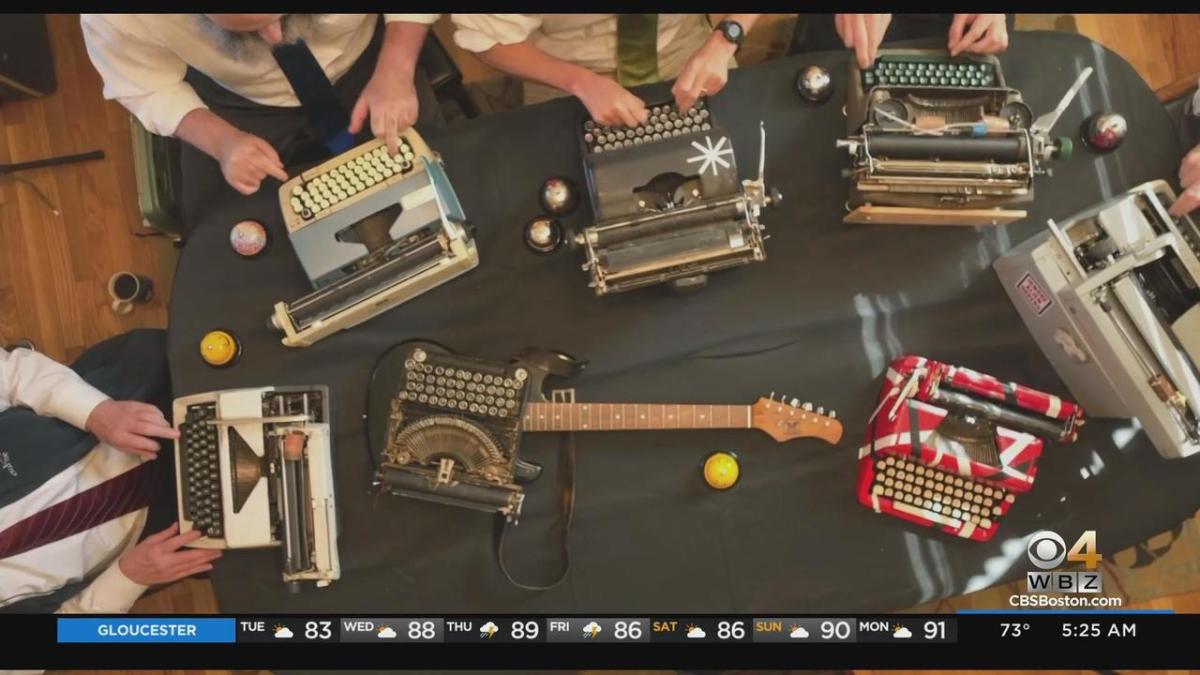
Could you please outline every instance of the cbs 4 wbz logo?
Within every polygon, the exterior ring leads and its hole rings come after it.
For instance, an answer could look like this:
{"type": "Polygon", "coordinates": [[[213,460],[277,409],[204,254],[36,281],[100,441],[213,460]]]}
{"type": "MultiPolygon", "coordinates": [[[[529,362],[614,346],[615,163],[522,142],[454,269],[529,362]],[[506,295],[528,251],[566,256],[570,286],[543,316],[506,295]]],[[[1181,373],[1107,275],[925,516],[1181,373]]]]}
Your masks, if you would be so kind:
{"type": "Polygon", "coordinates": [[[1092,530],[1085,531],[1068,551],[1064,538],[1049,529],[1033,533],[1027,545],[1028,560],[1041,571],[1027,572],[1027,593],[1100,593],[1102,589],[1102,577],[1097,568],[1103,556],[1097,553],[1096,542],[1096,532],[1092,530]],[[1070,572],[1053,571],[1065,562],[1083,563],[1084,571],[1070,572]]]}

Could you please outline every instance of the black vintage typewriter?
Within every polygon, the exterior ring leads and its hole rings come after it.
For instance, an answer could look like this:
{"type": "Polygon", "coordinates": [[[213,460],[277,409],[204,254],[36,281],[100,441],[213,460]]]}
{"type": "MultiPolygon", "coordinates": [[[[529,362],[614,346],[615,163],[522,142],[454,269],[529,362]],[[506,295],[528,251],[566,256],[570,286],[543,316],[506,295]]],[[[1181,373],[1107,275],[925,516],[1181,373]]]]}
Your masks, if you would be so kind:
{"type": "Polygon", "coordinates": [[[647,123],[633,128],[600,125],[590,118],[582,123],[579,136],[595,223],[576,236],[576,243],[585,248],[590,284],[598,295],[623,291],[667,282],[680,289],[703,286],[708,272],[765,260],[763,228],[758,219],[763,206],[778,202],[779,193],[766,194],[760,160],[758,180],[739,181],[731,137],[717,125],[705,100],[700,100],[691,111],[680,112],[672,102],[650,105],[647,123]]]}
{"type": "Polygon", "coordinates": [[[996,57],[967,55],[952,57],[940,50],[883,50],[871,69],[861,70],[851,58],[847,113],[848,139],[837,142],[851,154],[853,183],[845,221],[859,223],[992,225],[1008,223],[1026,216],[1020,207],[1032,201],[1034,175],[1050,173],[1042,164],[1050,159],[1065,159],[1071,152],[1071,139],[1049,139],[1049,130],[1092,70],[1087,68],[1054,112],[1036,119],[1017,90],[1008,86],[996,57]]]}
{"type": "Polygon", "coordinates": [[[322,587],[339,578],[338,535],[329,426],[328,388],[319,387],[259,387],[203,393],[175,399],[174,413],[181,436],[177,442],[176,467],[180,532],[198,530],[204,535],[189,546],[205,548],[248,548],[280,546],[283,553],[283,577],[293,591],[300,580],[312,580],[322,587]]]}
{"type": "Polygon", "coordinates": [[[385,379],[390,400],[371,403],[373,413],[378,405],[388,405],[386,436],[381,440],[373,438],[373,446],[382,445],[377,479],[387,491],[404,496],[485,511],[499,512],[514,520],[519,516],[525,494],[519,483],[536,479],[542,468],[517,459],[524,407],[530,391],[530,371],[518,363],[500,364],[458,355],[432,343],[412,342],[398,346],[383,356],[373,379],[385,379]]]}

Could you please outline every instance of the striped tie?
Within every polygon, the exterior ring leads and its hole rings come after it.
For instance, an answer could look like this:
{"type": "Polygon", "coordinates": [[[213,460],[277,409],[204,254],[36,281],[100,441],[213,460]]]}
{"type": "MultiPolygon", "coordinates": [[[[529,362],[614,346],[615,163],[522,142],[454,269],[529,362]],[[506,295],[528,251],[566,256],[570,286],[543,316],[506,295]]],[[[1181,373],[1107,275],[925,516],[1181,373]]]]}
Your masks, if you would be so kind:
{"type": "Polygon", "coordinates": [[[31,515],[0,532],[0,559],[14,556],[90,529],[118,517],[147,506],[151,493],[154,462],[146,461],[137,467],[103,482],[37,513],[31,515]]]}

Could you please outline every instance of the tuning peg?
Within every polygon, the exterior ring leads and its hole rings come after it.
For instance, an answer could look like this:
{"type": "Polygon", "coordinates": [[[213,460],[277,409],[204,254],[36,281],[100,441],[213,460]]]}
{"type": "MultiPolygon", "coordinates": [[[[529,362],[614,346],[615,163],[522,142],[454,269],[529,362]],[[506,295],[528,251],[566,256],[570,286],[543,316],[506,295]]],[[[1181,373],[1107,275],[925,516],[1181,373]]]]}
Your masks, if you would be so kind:
{"type": "Polygon", "coordinates": [[[769,396],[768,399],[772,401],[773,401],[775,396],[775,392],[773,391],[772,391],[769,396]]]}
{"type": "Polygon", "coordinates": [[[837,414],[836,410],[830,410],[828,417],[831,419],[835,419],[837,418],[837,414]]]}
{"type": "Polygon", "coordinates": [[[810,402],[805,402],[802,407],[805,411],[809,411],[809,412],[813,411],[813,404],[810,402]]]}
{"type": "Polygon", "coordinates": [[[817,414],[819,415],[823,415],[825,414],[825,410],[823,406],[819,406],[817,409],[817,414]]]}
{"type": "Polygon", "coordinates": [[[793,407],[798,407],[799,405],[799,399],[793,397],[790,401],[790,405],[793,407]]]}

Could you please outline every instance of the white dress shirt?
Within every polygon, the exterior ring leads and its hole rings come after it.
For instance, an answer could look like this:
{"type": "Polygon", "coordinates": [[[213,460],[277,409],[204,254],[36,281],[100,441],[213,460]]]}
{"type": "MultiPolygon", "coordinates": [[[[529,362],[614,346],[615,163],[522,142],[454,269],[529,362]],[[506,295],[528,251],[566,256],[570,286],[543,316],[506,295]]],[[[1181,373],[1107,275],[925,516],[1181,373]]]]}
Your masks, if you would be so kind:
{"type": "MultiPolygon", "coordinates": [[[[204,18],[196,14],[83,14],[81,20],[89,57],[104,80],[104,97],[117,100],[136,116],[149,131],[162,135],[172,135],[186,114],[205,105],[184,78],[189,65],[231,91],[262,105],[290,107],[300,106],[292,88],[265,43],[251,43],[244,52],[232,53],[200,23],[204,18]]],[[[302,36],[331,82],[336,82],[347,72],[370,43],[377,21],[376,14],[320,14],[302,36]]],[[[384,22],[403,21],[432,24],[439,14],[384,14],[384,22]]]]}
{"type": "MultiPolygon", "coordinates": [[[[462,48],[472,52],[483,52],[498,44],[512,44],[530,40],[532,44],[550,56],[598,72],[616,71],[617,35],[617,14],[452,14],[451,18],[456,27],[454,41],[462,48]]],[[[661,54],[674,39],[681,27],[695,22],[698,15],[659,13],[658,18],[658,49],[661,54]]]]}
{"type": "MultiPolygon", "coordinates": [[[[59,613],[125,613],[146,588],[126,578],[116,562],[125,551],[136,543],[145,523],[147,509],[143,508],[66,538],[0,560],[0,607],[31,596],[44,595],[101,571],[82,592],[62,604],[59,613]]],[[[74,371],[26,348],[8,352],[0,348],[0,412],[14,405],[28,406],[40,415],[56,417],[82,429],[93,408],[109,398],[82,380],[74,371]]],[[[88,454],[16,502],[0,508],[0,531],[42,510],[136,467],[142,459],[100,443],[88,454]]],[[[0,438],[0,471],[15,471],[5,456],[4,442],[0,438]]]]}

